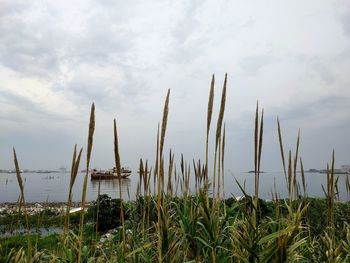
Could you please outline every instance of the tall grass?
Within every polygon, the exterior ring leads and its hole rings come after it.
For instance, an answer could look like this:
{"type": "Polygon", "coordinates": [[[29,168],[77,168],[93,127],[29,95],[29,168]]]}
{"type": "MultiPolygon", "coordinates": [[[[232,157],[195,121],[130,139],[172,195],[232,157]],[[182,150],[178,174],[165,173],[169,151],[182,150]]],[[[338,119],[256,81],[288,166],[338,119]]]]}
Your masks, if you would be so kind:
{"type": "Polygon", "coordinates": [[[81,261],[82,248],[83,240],[83,232],[85,209],[86,205],[86,201],[87,181],[89,172],[91,155],[92,151],[93,142],[93,138],[95,127],[95,107],[94,102],[91,107],[89,126],[88,135],[87,147],[86,166],[86,173],[84,177],[82,195],[82,206],[80,219],[79,230],[78,252],[78,257],[77,262],[80,263],[81,261]]]}
{"type": "Polygon", "coordinates": [[[67,205],[66,211],[65,226],[65,230],[64,228],[65,234],[69,231],[70,216],[70,212],[72,200],[72,190],[78,173],[79,167],[82,151],[83,149],[81,148],[79,152],[78,156],[76,156],[77,152],[77,145],[75,145],[74,149],[72,162],[71,169],[71,174],[70,178],[69,189],[67,205]]]}
{"type": "Polygon", "coordinates": [[[21,211],[21,207],[23,209],[24,213],[27,231],[27,239],[28,251],[27,258],[28,262],[30,262],[32,257],[32,246],[30,236],[30,229],[27,211],[26,208],[25,203],[24,186],[23,181],[21,176],[20,171],[19,165],[16,153],[15,148],[13,148],[14,164],[15,162],[16,176],[17,180],[20,190],[19,207],[19,211],[21,211]]]}
{"type": "MultiPolygon", "coordinates": [[[[88,235],[84,234],[87,227],[85,220],[87,182],[92,151],[95,122],[95,106],[91,106],[86,159],[86,173],[84,177],[82,195],[82,208],[78,229],[70,231],[69,213],[72,200],[72,191],[79,167],[82,149],[78,153],[75,145],[72,161],[67,208],[64,218],[64,236],[71,241],[59,244],[56,251],[39,250],[36,246],[32,247],[28,216],[25,209],[24,187],[15,150],[14,155],[17,178],[20,189],[19,207],[24,209],[27,230],[27,250],[20,248],[4,253],[6,261],[39,262],[203,262],[348,262],[350,249],[350,219],[339,218],[337,208],[341,205],[337,200],[339,196],[337,184],[338,180],[334,175],[335,156],[333,152],[331,165],[327,169],[327,185],[325,191],[326,199],[314,201],[308,197],[303,161],[300,152],[300,129],[297,136],[295,150],[285,153],[280,122],[277,117],[277,131],[283,171],[288,195],[286,200],[280,198],[276,188],[272,192],[273,202],[266,202],[260,199],[260,187],[264,134],[264,109],[260,110],[258,101],[255,110],[254,128],[252,141],[254,145],[254,189],[252,195],[246,192],[246,186],[236,181],[244,197],[240,200],[225,197],[225,154],[227,146],[227,137],[225,121],[225,110],[227,86],[227,73],[224,80],[216,125],[214,149],[213,169],[209,173],[209,148],[211,123],[214,109],[215,77],[211,80],[208,102],[205,142],[205,163],[195,159],[188,163],[182,154],[177,167],[174,151],[169,150],[168,167],[165,167],[165,143],[170,107],[170,89],[166,95],[163,110],[162,120],[157,129],[155,165],[151,167],[147,159],[140,159],[136,200],[128,202],[123,201],[122,189],[120,143],[116,122],[114,118],[114,158],[118,176],[119,185],[120,217],[116,235],[110,240],[103,242],[99,240],[101,232],[97,227],[100,222],[96,222],[96,234],[90,245],[88,235]],[[303,191],[302,197],[297,173],[299,166],[303,191]],[[316,222],[322,221],[322,215],[326,218],[326,226],[316,222]],[[323,209],[312,207],[320,203],[324,204],[323,209]],[[194,192],[191,184],[194,175],[194,192]],[[319,232],[315,234],[315,228],[321,228],[319,232]],[[208,187],[212,184],[212,194],[208,187]],[[153,175],[153,192],[151,185],[153,175]]],[[[100,206],[97,202],[97,221],[100,206]]],[[[0,244],[0,258],[4,248],[0,244]]],[[[345,185],[350,189],[348,178],[345,185]]]]}
{"type": "Polygon", "coordinates": [[[124,258],[125,248],[125,228],[124,215],[123,200],[121,186],[121,180],[122,176],[121,171],[121,164],[119,150],[118,134],[117,131],[116,119],[114,119],[114,149],[115,161],[115,165],[117,169],[118,178],[119,182],[119,189],[120,207],[121,213],[120,213],[122,225],[123,246],[123,256],[124,258]]]}

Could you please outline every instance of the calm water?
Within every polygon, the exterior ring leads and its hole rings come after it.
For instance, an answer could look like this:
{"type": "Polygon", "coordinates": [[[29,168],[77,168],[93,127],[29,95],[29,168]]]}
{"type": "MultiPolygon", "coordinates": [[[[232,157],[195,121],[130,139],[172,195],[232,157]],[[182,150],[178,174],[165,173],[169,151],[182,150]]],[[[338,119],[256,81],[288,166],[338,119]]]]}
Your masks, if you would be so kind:
{"type": "MultiPolygon", "coordinates": [[[[29,173],[22,174],[25,185],[25,197],[27,202],[42,202],[46,201],[53,202],[65,202],[67,199],[70,173],[51,173],[47,174],[29,173]]],[[[275,185],[281,197],[286,197],[286,189],[284,175],[280,172],[269,172],[261,174],[260,179],[260,197],[266,199],[271,199],[271,190],[273,190],[275,185]]],[[[239,172],[238,173],[226,172],[225,177],[225,193],[226,197],[234,196],[241,196],[242,194],[234,179],[234,176],[243,185],[244,179],[247,193],[253,193],[254,189],[254,174],[239,172]]],[[[0,203],[7,202],[16,202],[19,196],[19,189],[15,174],[0,174],[0,203]]],[[[306,173],[306,180],[309,196],[318,197],[325,197],[321,185],[326,186],[326,175],[317,173],[306,173]]],[[[138,180],[138,174],[134,173],[127,179],[123,179],[121,183],[123,198],[128,199],[134,199],[137,188],[138,180]]],[[[105,180],[101,182],[101,194],[105,193],[113,197],[119,197],[119,184],[118,180],[105,180]]],[[[73,201],[80,201],[84,174],[79,172],[73,190],[73,201]]],[[[91,201],[96,198],[98,190],[98,181],[91,181],[89,177],[87,189],[87,201],[91,201]]],[[[346,175],[339,175],[339,181],[338,185],[340,194],[340,199],[344,201],[350,201],[350,197],[346,193],[345,185],[346,175]]],[[[153,178],[151,178],[151,185],[153,182],[153,178]]]]}

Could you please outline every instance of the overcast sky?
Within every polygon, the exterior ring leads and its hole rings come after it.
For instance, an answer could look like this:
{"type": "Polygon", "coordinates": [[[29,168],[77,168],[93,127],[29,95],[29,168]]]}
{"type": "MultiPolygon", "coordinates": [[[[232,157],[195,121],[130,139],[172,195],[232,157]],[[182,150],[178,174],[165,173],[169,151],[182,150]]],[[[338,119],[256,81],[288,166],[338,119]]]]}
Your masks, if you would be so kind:
{"type": "Polygon", "coordinates": [[[337,165],[350,163],[350,4],[348,0],[331,1],[320,0],[300,1],[126,1],[32,1],[0,0],[0,169],[13,169],[12,146],[16,147],[21,167],[31,169],[53,169],[63,165],[69,167],[74,144],[85,147],[91,102],[96,103],[96,128],[92,161],[92,167],[108,168],[113,166],[113,118],[117,118],[123,165],[136,167],[140,158],[148,158],[152,163],[155,155],[157,122],[161,120],[163,104],[167,89],[171,89],[169,118],[165,150],[173,149],[178,160],[182,152],[187,160],[204,158],[205,145],[206,113],[211,74],[216,75],[215,112],[212,123],[216,123],[219,100],[225,72],[228,72],[228,88],[225,118],[227,133],[226,166],[233,171],[250,170],[253,166],[253,131],[256,100],[265,110],[265,131],[262,166],[264,170],[277,171],[282,168],[278,145],[276,117],[280,116],[286,149],[294,150],[297,133],[301,128],[301,153],[306,168],[324,168],[331,157],[331,151],[335,148],[337,165]]]}

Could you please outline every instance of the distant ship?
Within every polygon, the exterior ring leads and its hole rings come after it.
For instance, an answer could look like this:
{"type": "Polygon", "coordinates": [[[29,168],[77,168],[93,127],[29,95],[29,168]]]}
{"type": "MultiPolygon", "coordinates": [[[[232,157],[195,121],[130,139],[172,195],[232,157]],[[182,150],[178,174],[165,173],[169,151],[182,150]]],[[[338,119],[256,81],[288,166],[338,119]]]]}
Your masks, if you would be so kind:
{"type": "MultiPolygon", "coordinates": [[[[93,169],[91,175],[91,180],[110,179],[119,179],[118,172],[116,167],[115,167],[112,169],[104,171],[102,170],[93,169]]],[[[123,179],[129,177],[131,174],[131,170],[123,167],[121,169],[121,179],[123,179]]]]}
{"type": "MultiPolygon", "coordinates": [[[[250,170],[250,171],[247,172],[249,173],[255,173],[255,171],[254,170],[250,170]]],[[[266,173],[264,171],[260,171],[259,173],[266,173]]]]}

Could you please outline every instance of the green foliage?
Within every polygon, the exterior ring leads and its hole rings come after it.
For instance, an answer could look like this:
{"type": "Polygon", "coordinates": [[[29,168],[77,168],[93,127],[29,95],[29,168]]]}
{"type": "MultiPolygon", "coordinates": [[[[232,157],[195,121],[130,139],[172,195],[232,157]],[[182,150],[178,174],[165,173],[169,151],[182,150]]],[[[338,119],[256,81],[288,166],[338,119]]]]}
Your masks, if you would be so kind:
{"type": "Polygon", "coordinates": [[[103,194],[98,197],[98,198],[90,208],[89,206],[88,212],[88,216],[96,217],[97,211],[97,205],[99,201],[98,225],[98,229],[100,232],[104,232],[110,229],[116,228],[116,227],[120,226],[121,222],[121,203],[120,199],[113,199],[107,195],[103,194]]]}

